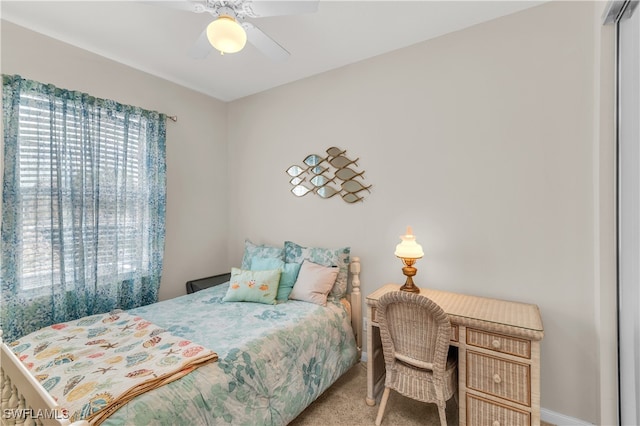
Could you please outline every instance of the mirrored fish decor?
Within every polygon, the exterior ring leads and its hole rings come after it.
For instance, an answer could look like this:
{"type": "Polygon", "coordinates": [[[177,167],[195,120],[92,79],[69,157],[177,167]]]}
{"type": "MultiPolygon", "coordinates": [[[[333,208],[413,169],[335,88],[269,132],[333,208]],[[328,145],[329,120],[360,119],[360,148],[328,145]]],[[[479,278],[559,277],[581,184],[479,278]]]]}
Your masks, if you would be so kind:
{"type": "Polygon", "coordinates": [[[314,154],[309,154],[302,160],[303,166],[295,165],[290,166],[286,171],[290,178],[290,184],[294,187],[290,190],[296,197],[301,197],[309,193],[314,193],[322,198],[330,198],[338,194],[345,202],[352,203],[363,201],[362,191],[370,192],[371,185],[364,185],[364,171],[357,171],[359,158],[352,160],[345,155],[347,151],[336,147],[331,147],[326,150],[326,156],[314,154]],[[302,184],[306,181],[312,185],[302,184]]]}
{"type": "Polygon", "coordinates": [[[346,194],[341,194],[344,201],[351,203],[362,201],[362,197],[359,197],[353,193],[344,193],[346,194]]]}
{"type": "Polygon", "coordinates": [[[362,185],[360,182],[356,181],[344,181],[341,186],[344,191],[350,193],[357,193],[363,190],[370,192],[369,189],[372,185],[366,186],[362,185]]]}
{"type": "Polygon", "coordinates": [[[321,166],[315,166],[310,169],[312,174],[316,175],[320,175],[325,172],[329,169],[321,166]]]}
{"type": "Polygon", "coordinates": [[[306,178],[295,177],[290,180],[290,183],[295,186],[300,185],[306,178]]]}
{"type": "Polygon", "coordinates": [[[311,179],[311,183],[316,187],[320,187],[324,186],[329,183],[335,181],[335,176],[332,180],[328,178],[323,175],[317,175],[311,179]]]}
{"type": "Polygon", "coordinates": [[[353,164],[357,166],[357,161],[360,159],[358,158],[355,160],[350,160],[346,157],[342,156],[338,156],[331,159],[330,160],[330,164],[335,167],[339,169],[341,169],[350,165],[353,164]]]}
{"type": "Polygon", "coordinates": [[[293,165],[286,171],[290,176],[295,177],[296,177],[305,172],[305,169],[302,168],[296,165],[293,165]]]}
{"type": "Polygon", "coordinates": [[[313,167],[318,165],[324,161],[326,160],[317,155],[313,154],[311,154],[304,159],[304,163],[309,166],[313,167]]]}
{"type": "Polygon", "coordinates": [[[337,157],[347,152],[345,151],[347,150],[342,150],[336,147],[332,147],[326,150],[326,151],[329,156],[336,157],[337,157]]]}
{"type": "Polygon", "coordinates": [[[291,189],[292,193],[297,196],[300,197],[305,195],[311,191],[313,191],[312,190],[302,185],[297,185],[291,189]]]}
{"type": "Polygon", "coordinates": [[[344,167],[346,168],[339,169],[335,174],[335,176],[344,181],[348,181],[353,179],[356,177],[364,175],[364,171],[359,173],[348,167],[344,167]]]}
{"type": "Polygon", "coordinates": [[[322,198],[329,198],[337,194],[339,191],[334,188],[330,186],[326,186],[324,187],[319,188],[316,190],[316,194],[320,196],[322,198]]]}

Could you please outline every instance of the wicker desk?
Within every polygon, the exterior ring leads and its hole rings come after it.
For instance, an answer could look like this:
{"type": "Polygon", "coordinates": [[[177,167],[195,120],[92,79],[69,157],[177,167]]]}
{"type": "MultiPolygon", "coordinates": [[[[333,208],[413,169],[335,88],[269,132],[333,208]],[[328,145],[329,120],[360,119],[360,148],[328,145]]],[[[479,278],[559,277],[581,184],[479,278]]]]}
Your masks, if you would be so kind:
{"type": "MultiPolygon", "coordinates": [[[[421,289],[420,294],[425,295],[441,306],[449,316],[452,324],[451,345],[458,347],[459,411],[459,424],[478,426],[540,426],[540,342],[543,337],[543,326],[538,307],[534,305],[426,289],[421,289]]],[[[384,294],[398,289],[399,285],[387,284],[374,292],[366,298],[368,314],[367,337],[367,405],[374,405],[384,387],[385,367],[376,315],[377,300],[384,294]]]]}

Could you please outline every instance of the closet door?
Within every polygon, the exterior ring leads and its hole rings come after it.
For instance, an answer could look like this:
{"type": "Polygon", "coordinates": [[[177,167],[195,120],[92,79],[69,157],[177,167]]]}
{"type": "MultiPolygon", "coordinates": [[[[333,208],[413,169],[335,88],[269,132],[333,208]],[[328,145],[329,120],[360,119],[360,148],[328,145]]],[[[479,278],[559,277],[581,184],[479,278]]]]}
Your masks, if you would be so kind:
{"type": "Polygon", "coordinates": [[[619,232],[618,236],[619,246],[619,363],[620,397],[620,424],[625,425],[640,425],[640,222],[640,16],[636,2],[631,2],[617,23],[618,39],[618,164],[619,232]]]}

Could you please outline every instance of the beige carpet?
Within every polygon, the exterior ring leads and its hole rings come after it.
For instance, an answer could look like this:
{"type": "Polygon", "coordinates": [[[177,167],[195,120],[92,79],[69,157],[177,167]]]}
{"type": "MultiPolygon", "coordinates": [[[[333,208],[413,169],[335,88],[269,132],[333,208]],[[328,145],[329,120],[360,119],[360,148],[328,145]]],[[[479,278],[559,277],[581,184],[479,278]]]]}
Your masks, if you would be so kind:
{"type": "MultiPolygon", "coordinates": [[[[371,407],[365,403],[367,385],[366,380],[366,364],[360,362],[350,370],[292,422],[289,426],[309,426],[334,425],[338,426],[365,425],[374,425],[378,409],[378,405],[371,407]]],[[[427,404],[412,400],[392,391],[389,398],[382,424],[384,426],[440,425],[436,404],[427,404]]],[[[457,425],[458,420],[456,403],[453,398],[447,403],[447,425],[457,425]]]]}
{"type": "MultiPolygon", "coordinates": [[[[366,391],[366,364],[360,362],[350,370],[292,422],[289,426],[341,426],[374,425],[377,414],[378,406],[370,407],[365,403],[366,391]]],[[[412,400],[392,391],[389,398],[382,424],[384,426],[440,425],[436,404],[427,404],[412,400]]],[[[453,398],[447,402],[447,422],[449,426],[457,425],[458,419],[456,403],[453,398]]],[[[542,425],[554,426],[543,422],[542,425]]]]}

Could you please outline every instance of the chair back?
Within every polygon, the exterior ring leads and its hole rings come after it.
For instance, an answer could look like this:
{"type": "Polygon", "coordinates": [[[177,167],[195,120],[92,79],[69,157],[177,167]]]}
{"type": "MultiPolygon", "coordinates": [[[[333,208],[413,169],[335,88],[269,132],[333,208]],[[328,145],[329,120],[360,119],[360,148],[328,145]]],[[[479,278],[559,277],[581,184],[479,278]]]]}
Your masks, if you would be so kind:
{"type": "Polygon", "coordinates": [[[437,377],[444,373],[448,355],[451,327],[448,315],[444,312],[442,308],[430,299],[419,294],[400,291],[386,293],[379,299],[376,317],[379,325],[385,361],[386,365],[396,362],[408,364],[415,368],[432,370],[437,377]]]}

